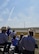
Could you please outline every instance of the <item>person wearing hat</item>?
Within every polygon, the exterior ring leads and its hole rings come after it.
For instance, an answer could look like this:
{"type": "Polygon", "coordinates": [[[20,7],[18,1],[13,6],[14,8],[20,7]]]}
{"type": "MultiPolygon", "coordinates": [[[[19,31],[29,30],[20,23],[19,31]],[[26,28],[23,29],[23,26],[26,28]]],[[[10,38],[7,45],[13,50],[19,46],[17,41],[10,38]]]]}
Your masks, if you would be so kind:
{"type": "Polygon", "coordinates": [[[6,27],[2,27],[1,29],[0,38],[0,45],[4,45],[4,52],[6,48],[6,44],[5,44],[8,40],[8,36],[6,34],[6,27]]]}
{"type": "Polygon", "coordinates": [[[26,37],[22,38],[20,45],[21,45],[23,50],[23,54],[34,54],[36,42],[34,38],[33,37],[33,30],[30,29],[28,32],[28,37],[26,37]]]}
{"type": "Polygon", "coordinates": [[[4,53],[6,49],[7,43],[8,45],[9,44],[8,48],[8,52],[9,50],[10,45],[8,42],[8,35],[6,33],[6,27],[2,27],[1,29],[0,38],[0,45],[4,45],[4,50],[3,54],[4,54],[4,53]]]}
{"type": "Polygon", "coordinates": [[[6,27],[2,27],[1,29],[0,38],[0,44],[2,44],[8,41],[8,37],[6,33],[6,27]]]}

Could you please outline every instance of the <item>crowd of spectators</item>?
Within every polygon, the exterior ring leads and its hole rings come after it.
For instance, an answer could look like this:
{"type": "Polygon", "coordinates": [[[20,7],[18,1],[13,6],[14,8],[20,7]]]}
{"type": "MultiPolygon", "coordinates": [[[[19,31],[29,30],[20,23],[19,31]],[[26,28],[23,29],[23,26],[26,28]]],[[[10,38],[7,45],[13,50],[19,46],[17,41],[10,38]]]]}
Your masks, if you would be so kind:
{"type": "MultiPolygon", "coordinates": [[[[38,48],[38,46],[34,38],[33,37],[34,35],[32,34],[34,34],[32,29],[28,31],[27,38],[26,36],[25,38],[23,33],[20,34],[20,38],[16,33],[14,29],[11,33],[11,29],[9,28],[7,29],[1,28],[0,39],[0,45],[4,45],[5,47],[4,48],[4,52],[6,48],[7,43],[9,45],[7,49],[9,51],[11,44],[14,46],[15,46],[15,47],[14,51],[18,53],[18,54],[22,54],[20,53],[25,54],[34,54],[35,50],[35,47],[38,48]],[[9,36],[11,39],[9,43],[9,36]]],[[[3,52],[3,54],[4,54],[4,53],[3,52]]]]}

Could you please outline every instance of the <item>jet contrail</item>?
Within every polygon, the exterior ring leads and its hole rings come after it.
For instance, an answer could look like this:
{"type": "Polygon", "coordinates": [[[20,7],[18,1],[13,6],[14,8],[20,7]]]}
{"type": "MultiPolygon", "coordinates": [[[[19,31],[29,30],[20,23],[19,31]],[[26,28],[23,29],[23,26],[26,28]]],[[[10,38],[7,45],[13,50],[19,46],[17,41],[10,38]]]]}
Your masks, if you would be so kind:
{"type": "Polygon", "coordinates": [[[10,12],[9,17],[10,19],[11,17],[11,16],[15,8],[16,7],[13,7],[10,12]]]}
{"type": "Polygon", "coordinates": [[[1,6],[0,9],[4,8],[8,3],[10,0],[6,0],[1,6]]]}

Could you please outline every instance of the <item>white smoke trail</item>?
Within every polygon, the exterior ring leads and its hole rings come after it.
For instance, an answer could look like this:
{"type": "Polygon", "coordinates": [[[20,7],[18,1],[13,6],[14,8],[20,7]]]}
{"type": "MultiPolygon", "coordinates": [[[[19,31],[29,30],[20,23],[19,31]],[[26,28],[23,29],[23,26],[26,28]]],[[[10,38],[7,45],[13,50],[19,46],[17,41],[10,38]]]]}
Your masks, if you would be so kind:
{"type": "Polygon", "coordinates": [[[13,7],[10,12],[9,17],[10,19],[11,17],[11,16],[15,8],[16,7],[13,7]]]}

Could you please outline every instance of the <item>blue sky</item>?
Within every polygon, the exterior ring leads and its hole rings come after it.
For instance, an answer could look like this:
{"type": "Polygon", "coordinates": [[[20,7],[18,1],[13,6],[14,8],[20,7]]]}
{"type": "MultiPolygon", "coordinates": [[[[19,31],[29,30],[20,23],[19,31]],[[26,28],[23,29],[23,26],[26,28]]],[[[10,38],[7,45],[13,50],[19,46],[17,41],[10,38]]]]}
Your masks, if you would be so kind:
{"type": "Polygon", "coordinates": [[[39,27],[39,0],[0,0],[0,27],[4,26],[8,26],[16,28],[23,28],[26,27],[24,28],[29,27],[39,27]]]}

